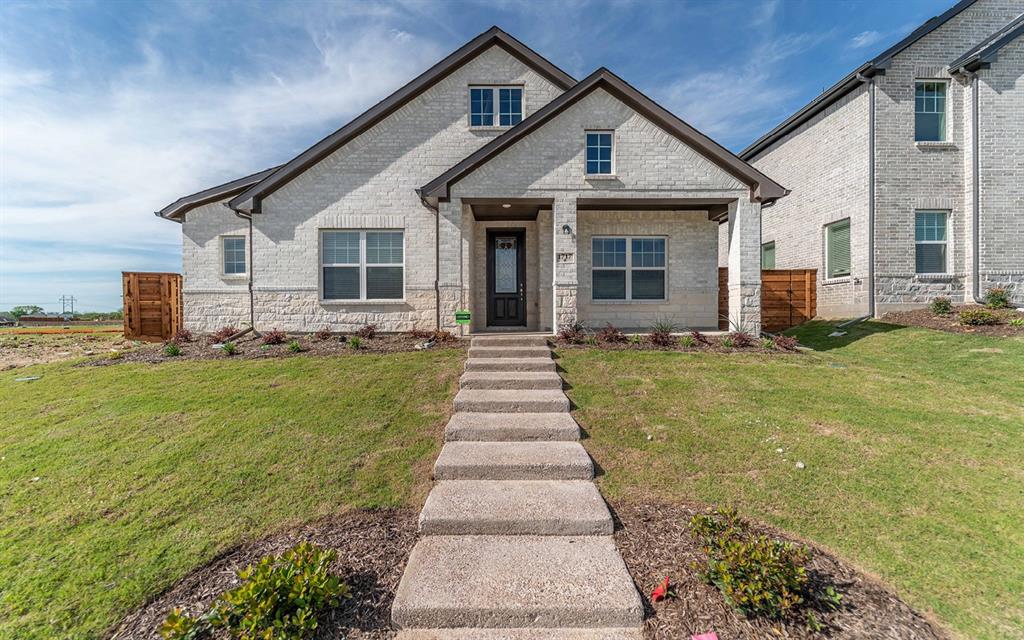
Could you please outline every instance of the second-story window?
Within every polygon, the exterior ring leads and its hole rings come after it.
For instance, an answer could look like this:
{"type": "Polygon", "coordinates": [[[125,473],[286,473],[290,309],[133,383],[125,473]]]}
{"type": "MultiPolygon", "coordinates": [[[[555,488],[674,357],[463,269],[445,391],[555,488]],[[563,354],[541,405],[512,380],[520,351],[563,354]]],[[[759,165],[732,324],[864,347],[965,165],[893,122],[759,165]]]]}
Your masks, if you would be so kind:
{"type": "Polygon", "coordinates": [[[474,127],[489,127],[494,126],[509,127],[518,124],[523,119],[523,87],[487,87],[475,86],[470,88],[470,125],[474,127]]]}
{"type": "Polygon", "coordinates": [[[942,81],[916,81],[915,86],[915,141],[926,141],[940,142],[946,140],[946,97],[947,83],[942,81]]]}
{"type": "Polygon", "coordinates": [[[586,131],[586,166],[585,171],[587,175],[611,175],[613,171],[613,133],[609,131],[586,131]]]}

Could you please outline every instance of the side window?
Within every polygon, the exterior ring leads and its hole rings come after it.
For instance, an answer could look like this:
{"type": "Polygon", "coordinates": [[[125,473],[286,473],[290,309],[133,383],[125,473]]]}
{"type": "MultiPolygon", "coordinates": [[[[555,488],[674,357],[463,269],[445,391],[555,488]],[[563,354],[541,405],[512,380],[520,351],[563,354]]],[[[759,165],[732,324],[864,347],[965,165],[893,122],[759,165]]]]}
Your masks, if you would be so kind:
{"type": "Polygon", "coordinates": [[[587,131],[586,136],[586,175],[611,175],[613,171],[613,131],[587,131]]]}
{"type": "Polygon", "coordinates": [[[946,141],[946,103],[947,83],[943,81],[916,81],[915,86],[915,141],[946,141]]]}
{"type": "Polygon", "coordinates": [[[916,273],[923,274],[938,274],[947,272],[947,213],[939,211],[917,211],[915,217],[915,251],[916,273]]]}
{"type": "Polygon", "coordinates": [[[224,275],[243,275],[247,273],[246,266],[246,240],[244,236],[225,236],[221,238],[222,260],[222,269],[224,275]]]}
{"type": "Polygon", "coordinates": [[[825,229],[826,251],[826,278],[833,278],[849,276],[851,272],[850,245],[850,223],[849,218],[841,221],[826,225],[825,229]]]}
{"type": "Polygon", "coordinates": [[[775,241],[762,244],[761,250],[761,269],[775,269],[775,241]]]}

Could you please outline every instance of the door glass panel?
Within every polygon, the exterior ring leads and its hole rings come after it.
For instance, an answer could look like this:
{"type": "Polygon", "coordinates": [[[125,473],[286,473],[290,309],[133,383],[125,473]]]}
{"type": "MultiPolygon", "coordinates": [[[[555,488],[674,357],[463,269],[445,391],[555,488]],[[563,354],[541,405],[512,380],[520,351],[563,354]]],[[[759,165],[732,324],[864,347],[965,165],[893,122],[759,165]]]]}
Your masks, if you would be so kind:
{"type": "Polygon", "coordinates": [[[494,259],[495,293],[516,293],[518,286],[517,246],[515,237],[496,237],[494,259]]]}

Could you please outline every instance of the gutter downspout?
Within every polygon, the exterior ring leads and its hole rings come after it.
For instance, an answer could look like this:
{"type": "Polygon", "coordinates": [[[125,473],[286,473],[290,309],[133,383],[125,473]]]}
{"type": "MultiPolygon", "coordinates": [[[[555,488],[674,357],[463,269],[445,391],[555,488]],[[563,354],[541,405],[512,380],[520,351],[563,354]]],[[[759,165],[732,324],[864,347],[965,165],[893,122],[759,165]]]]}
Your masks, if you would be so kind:
{"type": "Polygon", "coordinates": [[[868,251],[867,270],[868,292],[868,306],[867,317],[876,317],[875,258],[874,248],[875,206],[876,193],[875,180],[875,139],[876,127],[875,120],[876,98],[876,84],[873,76],[867,77],[859,73],[857,77],[861,82],[867,82],[869,95],[869,141],[868,152],[869,156],[868,171],[868,189],[869,193],[868,208],[868,251]]]}
{"type": "Polygon", "coordinates": [[[964,69],[963,73],[969,78],[972,91],[972,104],[971,108],[972,128],[972,138],[971,142],[972,154],[972,263],[973,277],[972,298],[975,303],[981,305],[986,303],[979,297],[980,285],[980,194],[979,124],[980,122],[979,107],[978,73],[964,69]]]}
{"type": "MultiPolygon", "coordinates": [[[[247,282],[249,297],[249,314],[250,318],[249,329],[258,336],[261,334],[256,330],[255,323],[254,286],[253,236],[254,234],[253,213],[258,213],[261,206],[258,199],[254,197],[254,205],[252,211],[248,213],[240,211],[235,209],[231,209],[236,216],[248,222],[248,257],[248,275],[247,282]]],[[[230,209],[227,203],[223,204],[230,209]]]]}

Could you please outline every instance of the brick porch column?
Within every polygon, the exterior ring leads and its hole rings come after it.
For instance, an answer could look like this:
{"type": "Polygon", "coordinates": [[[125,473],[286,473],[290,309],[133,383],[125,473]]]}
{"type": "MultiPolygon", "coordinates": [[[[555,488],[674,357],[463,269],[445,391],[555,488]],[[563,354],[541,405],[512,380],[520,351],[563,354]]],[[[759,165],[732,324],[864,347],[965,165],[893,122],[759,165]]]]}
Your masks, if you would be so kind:
{"type": "Polygon", "coordinates": [[[729,205],[728,220],[728,287],[729,329],[746,331],[755,337],[761,333],[761,268],[760,261],[761,227],[761,204],[748,201],[745,197],[729,205]]]}
{"type": "Polygon", "coordinates": [[[553,285],[554,323],[553,332],[557,332],[559,328],[577,321],[577,213],[575,199],[569,198],[555,199],[552,208],[553,262],[553,285]]]}
{"type": "Polygon", "coordinates": [[[461,307],[463,301],[462,246],[462,222],[463,216],[461,199],[453,198],[448,202],[440,202],[438,210],[440,247],[438,282],[440,294],[440,327],[458,335],[462,334],[461,325],[455,324],[455,311],[461,307]]]}

